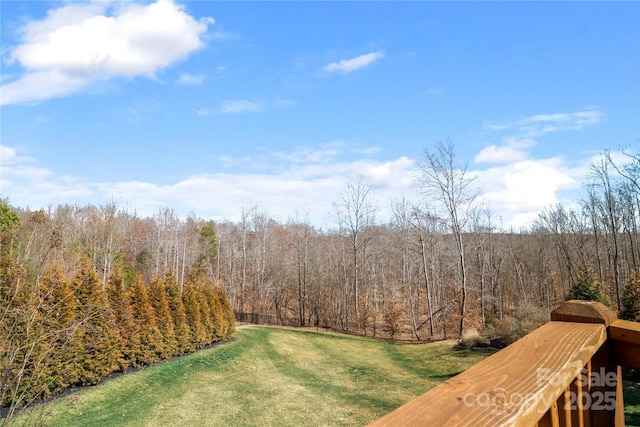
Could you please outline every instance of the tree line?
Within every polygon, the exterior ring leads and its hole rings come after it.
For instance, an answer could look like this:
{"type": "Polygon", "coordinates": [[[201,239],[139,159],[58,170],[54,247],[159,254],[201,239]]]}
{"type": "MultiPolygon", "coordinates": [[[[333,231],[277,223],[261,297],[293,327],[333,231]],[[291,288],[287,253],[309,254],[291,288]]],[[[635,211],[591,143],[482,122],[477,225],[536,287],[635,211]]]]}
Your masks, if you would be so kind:
{"type": "MultiPolygon", "coordinates": [[[[624,294],[640,269],[640,150],[623,152],[617,157],[605,152],[585,177],[584,198],[571,204],[549,206],[529,226],[516,230],[505,229],[492,211],[483,204],[471,174],[458,160],[452,142],[445,141],[426,148],[416,184],[423,195],[419,200],[396,199],[391,204],[392,217],[380,220],[372,187],[360,176],[347,185],[334,203],[335,225],[326,229],[316,228],[305,215],[295,215],[280,223],[258,206],[243,207],[237,220],[211,221],[194,216],[180,217],[171,208],[161,208],[154,216],[143,216],[114,204],[77,206],[63,205],[37,210],[7,206],[1,222],[14,224],[6,217],[14,215],[16,225],[2,225],[4,235],[10,227],[12,238],[21,247],[16,266],[29,261],[30,295],[56,277],[73,277],[78,274],[91,275],[114,315],[118,311],[108,293],[120,276],[132,305],[143,298],[134,295],[138,287],[151,294],[159,281],[163,284],[168,302],[172,301],[170,289],[178,289],[185,311],[190,304],[189,292],[203,292],[217,283],[228,299],[229,311],[265,317],[278,324],[323,327],[373,336],[418,340],[440,339],[460,336],[464,330],[489,328],[514,338],[546,320],[549,312],[569,296],[578,283],[594,281],[618,311],[624,309],[624,294]]],[[[86,287],[80,279],[72,279],[70,287],[86,287]]],[[[134,364],[138,356],[120,356],[134,364]]],[[[193,302],[209,299],[193,295],[193,302]]],[[[3,262],[3,279],[8,270],[3,262]]]]}

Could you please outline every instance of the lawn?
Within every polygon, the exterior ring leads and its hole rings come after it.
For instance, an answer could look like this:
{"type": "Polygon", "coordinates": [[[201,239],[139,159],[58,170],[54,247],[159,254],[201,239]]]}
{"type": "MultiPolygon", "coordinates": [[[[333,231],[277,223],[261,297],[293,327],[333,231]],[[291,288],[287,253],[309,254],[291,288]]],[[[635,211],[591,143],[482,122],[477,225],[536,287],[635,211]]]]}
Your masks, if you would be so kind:
{"type": "Polygon", "coordinates": [[[47,426],[158,426],[162,425],[217,426],[248,426],[263,425],[292,426],[360,426],[374,420],[488,356],[486,351],[455,350],[453,341],[424,344],[401,344],[342,334],[277,328],[246,326],[238,329],[235,341],[120,377],[56,400],[46,406],[47,426]]]}

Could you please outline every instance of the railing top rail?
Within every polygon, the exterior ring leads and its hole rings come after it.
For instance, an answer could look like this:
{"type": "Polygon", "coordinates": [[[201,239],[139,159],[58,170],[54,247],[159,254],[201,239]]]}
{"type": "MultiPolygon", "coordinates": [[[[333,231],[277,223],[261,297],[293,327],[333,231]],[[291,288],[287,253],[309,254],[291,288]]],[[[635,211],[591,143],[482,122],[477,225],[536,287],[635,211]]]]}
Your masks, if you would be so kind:
{"type": "Polygon", "coordinates": [[[609,313],[599,305],[595,307],[581,302],[570,302],[556,315],[551,315],[553,320],[500,351],[410,402],[374,422],[369,426],[449,426],[491,426],[502,425],[531,426],[537,423],[607,340],[607,327],[617,319],[615,313],[609,313]]]}
{"type": "Polygon", "coordinates": [[[610,338],[616,341],[626,342],[627,343],[640,345],[640,323],[624,320],[617,320],[611,324],[609,329],[610,333],[610,338]]]}
{"type": "Polygon", "coordinates": [[[609,326],[609,337],[613,343],[615,349],[616,361],[620,366],[640,370],[640,323],[623,320],[617,320],[609,326]]]}

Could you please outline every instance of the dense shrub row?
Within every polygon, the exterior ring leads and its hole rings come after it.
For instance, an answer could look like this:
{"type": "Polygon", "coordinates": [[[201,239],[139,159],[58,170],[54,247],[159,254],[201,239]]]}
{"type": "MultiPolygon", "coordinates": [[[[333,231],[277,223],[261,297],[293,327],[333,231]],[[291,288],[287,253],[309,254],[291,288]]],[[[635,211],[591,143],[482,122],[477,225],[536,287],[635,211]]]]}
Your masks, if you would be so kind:
{"type": "Polygon", "coordinates": [[[229,338],[235,332],[235,321],[232,310],[223,291],[204,277],[192,277],[180,288],[171,274],[150,280],[146,285],[141,275],[137,275],[127,287],[119,268],[114,268],[107,283],[103,286],[91,262],[87,260],[81,263],[71,279],[66,279],[62,268],[53,266],[40,280],[29,280],[33,273],[5,255],[0,276],[0,362],[1,406],[19,408],[37,399],[55,394],[72,385],[89,385],[98,383],[111,373],[150,364],[178,355],[194,351],[216,341],[229,338]]]}

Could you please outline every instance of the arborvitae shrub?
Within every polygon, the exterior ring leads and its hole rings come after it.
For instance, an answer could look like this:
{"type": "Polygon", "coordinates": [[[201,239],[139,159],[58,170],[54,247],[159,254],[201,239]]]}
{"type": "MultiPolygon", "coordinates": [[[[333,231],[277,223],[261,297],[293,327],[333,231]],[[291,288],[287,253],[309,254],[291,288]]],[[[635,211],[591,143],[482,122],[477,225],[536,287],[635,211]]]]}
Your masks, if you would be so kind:
{"type": "Polygon", "coordinates": [[[201,320],[204,331],[203,339],[199,346],[203,347],[207,345],[216,340],[214,336],[214,331],[213,314],[206,294],[206,290],[202,285],[196,288],[198,296],[199,305],[201,314],[201,320]]]}
{"type": "Polygon", "coordinates": [[[213,341],[217,341],[221,339],[224,334],[223,330],[224,328],[224,315],[222,307],[220,303],[218,293],[216,288],[210,287],[205,288],[205,293],[211,312],[211,320],[213,328],[213,341]]]}
{"type": "Polygon", "coordinates": [[[118,362],[120,370],[126,370],[126,368],[136,363],[137,353],[139,352],[140,342],[139,332],[130,302],[129,293],[125,287],[124,280],[119,268],[115,267],[112,272],[106,287],[109,304],[115,316],[119,332],[122,339],[121,344],[121,356],[118,362]]]}
{"type": "Polygon", "coordinates": [[[44,276],[39,286],[41,304],[40,309],[43,319],[43,323],[48,335],[47,343],[49,355],[48,365],[46,371],[47,385],[46,396],[60,392],[70,385],[79,381],[74,369],[67,369],[74,364],[73,337],[79,324],[76,320],[76,303],[74,293],[61,268],[53,266],[44,276]]]}
{"type": "Polygon", "coordinates": [[[187,322],[191,330],[191,334],[190,347],[195,348],[200,348],[207,342],[206,331],[202,322],[202,318],[200,306],[199,295],[197,291],[197,286],[189,281],[183,288],[182,296],[187,322]]]}
{"type": "Polygon", "coordinates": [[[192,334],[187,319],[182,297],[178,286],[173,275],[166,275],[164,281],[167,298],[173,321],[174,321],[174,328],[176,343],[176,354],[182,354],[195,349],[196,348],[191,346],[191,336],[192,334]]]}
{"type": "Polygon", "coordinates": [[[220,336],[221,339],[227,339],[231,337],[236,331],[236,327],[235,316],[231,305],[225,293],[222,289],[218,289],[218,295],[222,310],[224,322],[223,330],[220,336]]]}
{"type": "Polygon", "coordinates": [[[164,284],[158,277],[150,282],[149,291],[149,298],[155,313],[157,325],[163,337],[163,346],[160,355],[163,360],[176,354],[177,344],[175,334],[174,323],[164,288],[164,284]]]}
{"type": "Polygon", "coordinates": [[[135,319],[140,342],[136,359],[136,366],[145,365],[159,361],[164,348],[164,339],[160,331],[157,326],[155,314],[154,310],[150,303],[146,287],[142,276],[138,276],[131,291],[131,304],[135,319]]]}
{"type": "Polygon", "coordinates": [[[79,383],[83,385],[95,384],[101,380],[110,373],[118,369],[118,362],[120,358],[121,338],[112,311],[108,304],[106,294],[102,289],[96,273],[92,265],[86,260],[80,268],[72,283],[77,302],[76,317],[80,323],[74,338],[74,346],[77,358],[75,365],[79,383]]]}

